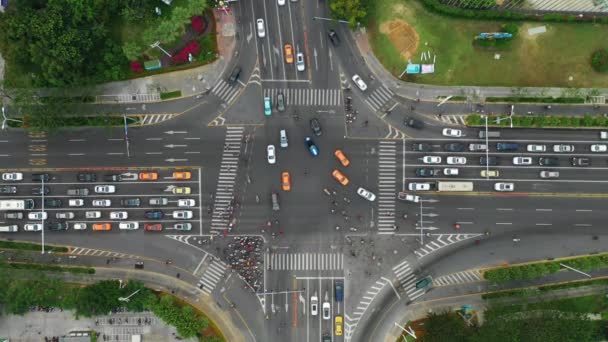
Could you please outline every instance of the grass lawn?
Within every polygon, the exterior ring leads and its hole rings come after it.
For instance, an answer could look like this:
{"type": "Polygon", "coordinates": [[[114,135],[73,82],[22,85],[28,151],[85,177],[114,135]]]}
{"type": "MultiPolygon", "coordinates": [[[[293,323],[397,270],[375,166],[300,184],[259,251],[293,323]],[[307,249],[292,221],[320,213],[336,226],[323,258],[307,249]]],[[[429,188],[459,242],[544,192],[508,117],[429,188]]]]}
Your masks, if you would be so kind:
{"type": "Polygon", "coordinates": [[[402,79],[414,82],[449,85],[568,87],[586,87],[595,88],[608,87],[608,74],[601,74],[593,71],[589,62],[592,51],[601,48],[608,48],[608,41],[599,37],[608,37],[608,25],[559,23],[515,22],[519,27],[519,33],[510,46],[505,48],[481,48],[473,45],[473,37],[482,32],[497,32],[505,22],[469,20],[444,16],[429,12],[416,0],[374,0],[376,4],[368,30],[371,44],[375,54],[388,70],[397,76],[404,70],[408,57],[414,63],[420,63],[421,53],[430,51],[432,55],[436,55],[435,74],[407,75],[402,79]],[[528,28],[545,25],[548,31],[531,37],[527,32],[528,28]],[[501,55],[499,60],[493,59],[496,52],[501,55]]]}

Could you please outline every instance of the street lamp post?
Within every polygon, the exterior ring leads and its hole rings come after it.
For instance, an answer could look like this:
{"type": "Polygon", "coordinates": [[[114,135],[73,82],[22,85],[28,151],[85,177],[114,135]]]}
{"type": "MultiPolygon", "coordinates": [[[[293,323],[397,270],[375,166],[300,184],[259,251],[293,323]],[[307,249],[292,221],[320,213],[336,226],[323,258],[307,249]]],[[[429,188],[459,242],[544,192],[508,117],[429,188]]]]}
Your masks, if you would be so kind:
{"type": "Polygon", "coordinates": [[[124,124],[124,128],[125,138],[126,148],[127,156],[130,157],[130,150],[128,133],[128,129],[126,113],[123,113],[124,124]]]}
{"type": "MultiPolygon", "coordinates": [[[[44,226],[45,222],[44,215],[43,217],[42,215],[42,220],[41,243],[42,247],[41,252],[41,254],[45,254],[45,249],[44,230],[45,232],[44,226]]],[[[44,177],[41,177],[41,185],[42,203],[42,210],[43,216],[45,212],[44,209],[44,193],[45,195],[44,188],[44,177]]]]}
{"type": "MultiPolygon", "coordinates": [[[[483,116],[485,120],[485,129],[486,151],[486,179],[489,180],[489,151],[488,130],[488,115],[483,115],[483,116]]],[[[501,121],[509,119],[510,121],[510,127],[513,128],[513,123],[512,118],[514,105],[511,108],[511,114],[507,117],[503,118],[497,117],[495,121],[496,124],[499,124],[501,121]]]]}
{"type": "Polygon", "coordinates": [[[6,126],[6,122],[9,121],[19,122],[23,123],[23,121],[21,120],[9,118],[6,117],[5,111],[5,107],[3,105],[2,107],[2,113],[3,119],[1,127],[2,130],[4,130],[6,126]]]}
{"type": "Polygon", "coordinates": [[[137,290],[128,296],[126,297],[119,297],[118,299],[119,301],[128,302],[130,298],[131,297],[140,291],[142,289],[139,289],[137,290]]]}

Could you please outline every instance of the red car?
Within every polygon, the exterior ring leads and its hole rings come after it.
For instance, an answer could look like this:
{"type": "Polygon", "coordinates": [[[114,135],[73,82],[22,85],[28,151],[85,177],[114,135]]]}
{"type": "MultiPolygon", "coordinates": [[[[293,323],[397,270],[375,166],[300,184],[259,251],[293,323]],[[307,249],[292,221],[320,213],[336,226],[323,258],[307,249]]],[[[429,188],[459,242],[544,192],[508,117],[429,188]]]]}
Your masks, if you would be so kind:
{"type": "Polygon", "coordinates": [[[148,223],[144,225],[144,229],[147,231],[162,231],[162,225],[158,223],[156,224],[152,224],[148,223]]]}

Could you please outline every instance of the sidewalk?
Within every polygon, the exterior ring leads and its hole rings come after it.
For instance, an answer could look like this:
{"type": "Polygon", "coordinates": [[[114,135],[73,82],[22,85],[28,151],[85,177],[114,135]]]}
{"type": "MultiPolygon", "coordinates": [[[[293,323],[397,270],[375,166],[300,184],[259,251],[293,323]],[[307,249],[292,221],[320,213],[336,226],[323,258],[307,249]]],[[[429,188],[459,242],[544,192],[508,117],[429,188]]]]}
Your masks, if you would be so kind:
{"type": "MultiPolygon", "coordinates": [[[[452,86],[430,85],[405,82],[398,79],[385,69],[373,53],[369,43],[368,36],[364,30],[359,30],[352,33],[354,39],[361,55],[364,59],[367,66],[378,79],[398,96],[409,99],[437,100],[437,96],[461,96],[469,94],[480,98],[491,97],[504,97],[513,96],[513,89],[526,88],[526,96],[558,97],[562,97],[564,93],[568,91],[568,88],[526,87],[491,87],[469,86],[452,86]]],[[[599,88],[599,95],[604,96],[608,96],[608,88],[599,88]]],[[[588,92],[592,89],[579,89],[583,92],[588,92]]]]}

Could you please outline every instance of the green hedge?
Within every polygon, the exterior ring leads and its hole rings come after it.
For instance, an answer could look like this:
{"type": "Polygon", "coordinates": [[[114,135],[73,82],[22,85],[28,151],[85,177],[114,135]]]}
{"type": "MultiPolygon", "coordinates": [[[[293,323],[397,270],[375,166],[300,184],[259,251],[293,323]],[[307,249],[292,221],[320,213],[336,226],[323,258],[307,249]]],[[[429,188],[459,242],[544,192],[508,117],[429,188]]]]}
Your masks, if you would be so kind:
{"type": "MultiPolygon", "coordinates": [[[[42,249],[41,245],[36,243],[20,242],[8,241],[0,240],[0,249],[13,249],[18,250],[39,251],[42,249]]],[[[63,247],[45,246],[45,251],[62,252],[68,252],[68,247],[63,247]]]]}
{"type": "Polygon", "coordinates": [[[22,270],[48,271],[57,272],[67,272],[77,274],[95,274],[95,268],[77,267],[68,267],[52,265],[43,264],[25,263],[8,263],[0,265],[0,268],[6,268],[22,270]]]}
{"type": "MultiPolygon", "coordinates": [[[[591,128],[595,127],[599,128],[608,127],[608,118],[601,115],[567,116],[548,116],[550,115],[538,116],[527,115],[525,116],[516,115],[512,117],[513,127],[525,128],[529,127],[540,128],[573,128],[584,127],[591,128]]],[[[506,119],[508,116],[504,115],[502,116],[490,116],[488,119],[488,127],[510,127],[510,120],[506,119]],[[496,118],[504,119],[498,124],[495,123],[496,118]]],[[[485,127],[485,119],[477,114],[472,114],[467,116],[466,121],[466,125],[474,127],[485,127]]]]}
{"type": "MultiPolygon", "coordinates": [[[[120,126],[124,125],[124,118],[121,116],[84,116],[80,117],[65,117],[57,118],[55,125],[58,127],[97,127],[120,126]]],[[[24,128],[22,122],[8,121],[8,126],[15,128],[24,128]]],[[[127,125],[133,124],[137,122],[137,120],[127,116],[127,125]]]]}
{"type": "Polygon", "coordinates": [[[175,91],[160,93],[160,97],[162,101],[163,100],[174,98],[178,98],[182,96],[182,92],[179,90],[175,91]]]}
{"type": "Polygon", "coordinates": [[[518,102],[541,103],[585,103],[585,98],[575,97],[560,97],[556,98],[552,97],[489,97],[485,98],[485,102],[518,102]]]}
{"type": "Polygon", "coordinates": [[[532,295],[537,295],[542,292],[548,292],[563,289],[575,288],[587,286],[600,285],[608,285],[608,279],[590,279],[592,280],[587,280],[571,282],[549,285],[530,288],[501,291],[482,294],[482,299],[492,299],[510,297],[526,297],[532,295]]]}

